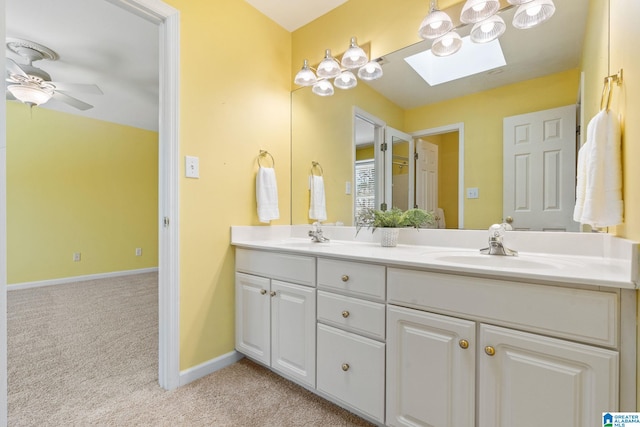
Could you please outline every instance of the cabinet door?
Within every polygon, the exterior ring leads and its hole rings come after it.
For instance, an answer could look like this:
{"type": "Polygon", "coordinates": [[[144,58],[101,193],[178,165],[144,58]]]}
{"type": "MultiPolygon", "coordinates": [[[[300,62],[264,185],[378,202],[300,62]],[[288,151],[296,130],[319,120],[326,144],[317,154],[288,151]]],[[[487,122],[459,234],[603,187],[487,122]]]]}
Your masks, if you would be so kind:
{"type": "Polygon", "coordinates": [[[316,357],[316,336],[315,327],[316,297],[315,288],[306,287],[272,280],[271,285],[271,365],[273,369],[304,384],[315,387],[316,357]]]}
{"type": "Polygon", "coordinates": [[[235,335],[236,349],[240,352],[266,365],[270,365],[270,300],[269,296],[270,280],[266,278],[240,273],[236,273],[235,291],[236,309],[235,335]]]}
{"type": "Polygon", "coordinates": [[[618,407],[618,352],[488,325],[481,325],[480,331],[479,374],[479,427],[537,427],[548,425],[575,427],[602,427],[602,412],[616,411],[618,407]]]}
{"type": "Polygon", "coordinates": [[[318,370],[317,386],[318,390],[330,396],[342,405],[347,405],[382,423],[384,419],[384,384],[385,344],[365,337],[318,323],[317,327],[318,355],[317,372],[318,370]]]}
{"type": "Polygon", "coordinates": [[[386,424],[392,426],[473,427],[475,409],[475,322],[393,306],[389,306],[387,312],[387,413],[386,424]]]}

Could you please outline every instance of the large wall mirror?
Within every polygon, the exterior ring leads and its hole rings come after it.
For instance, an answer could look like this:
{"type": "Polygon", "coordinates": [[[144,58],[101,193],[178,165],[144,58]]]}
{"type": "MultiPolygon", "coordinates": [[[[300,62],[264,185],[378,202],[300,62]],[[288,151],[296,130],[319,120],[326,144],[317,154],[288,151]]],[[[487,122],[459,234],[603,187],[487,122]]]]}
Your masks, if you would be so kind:
{"type": "MultiPolygon", "coordinates": [[[[420,42],[381,57],[384,75],[380,80],[366,83],[361,80],[355,89],[338,91],[331,98],[313,95],[309,87],[292,91],[292,224],[309,223],[308,213],[309,203],[308,178],[311,162],[321,163],[324,173],[328,222],[341,222],[350,226],[359,207],[397,206],[404,209],[415,206],[431,210],[440,209],[444,216],[441,226],[448,228],[484,229],[505,219],[504,192],[510,192],[518,206],[530,204],[532,195],[526,193],[530,181],[536,181],[545,193],[542,202],[547,210],[573,210],[573,203],[562,199],[559,192],[569,192],[569,200],[575,196],[575,154],[578,143],[576,128],[581,122],[580,110],[583,52],[589,6],[589,0],[557,2],[554,18],[539,27],[527,30],[518,30],[510,26],[513,9],[503,11],[502,16],[509,26],[498,42],[507,64],[494,66],[466,77],[455,76],[461,69],[479,60],[468,60],[463,56],[440,58],[432,65],[448,70],[454,81],[429,85],[405,60],[429,49],[430,41],[420,42]],[[569,141],[560,152],[538,154],[542,168],[519,160],[518,153],[503,156],[505,133],[513,132],[519,137],[531,137],[515,118],[541,112],[542,130],[552,137],[563,137],[569,141]],[[554,111],[561,107],[573,109],[568,120],[545,116],[545,112],[554,111]],[[381,145],[387,141],[387,156],[381,154],[381,145]],[[504,169],[513,169],[504,179],[504,169]]],[[[530,229],[578,231],[578,223],[560,227],[555,224],[540,224],[530,229]]],[[[471,28],[462,27],[458,30],[464,39],[471,28]]]]}

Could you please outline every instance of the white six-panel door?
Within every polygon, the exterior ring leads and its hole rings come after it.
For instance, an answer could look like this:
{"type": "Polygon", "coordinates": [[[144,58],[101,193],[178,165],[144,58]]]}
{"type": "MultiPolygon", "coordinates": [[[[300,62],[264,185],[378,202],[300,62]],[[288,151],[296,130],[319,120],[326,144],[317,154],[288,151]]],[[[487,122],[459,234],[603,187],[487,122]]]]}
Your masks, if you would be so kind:
{"type": "Polygon", "coordinates": [[[572,216],[575,203],[576,149],[576,105],[557,108],[504,118],[503,123],[503,217],[513,217],[513,228],[519,230],[557,231],[578,231],[579,224],[573,221],[572,216]]]}

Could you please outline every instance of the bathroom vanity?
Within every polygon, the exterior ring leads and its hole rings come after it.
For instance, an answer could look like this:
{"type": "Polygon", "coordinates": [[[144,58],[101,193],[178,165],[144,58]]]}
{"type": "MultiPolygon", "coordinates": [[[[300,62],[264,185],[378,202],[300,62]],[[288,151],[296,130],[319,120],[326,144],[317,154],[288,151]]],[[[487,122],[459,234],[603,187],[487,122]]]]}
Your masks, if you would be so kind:
{"type": "Polygon", "coordinates": [[[325,227],[328,243],[312,243],[306,236],[309,226],[283,226],[275,227],[232,227],[232,244],[236,246],[236,350],[297,383],[379,425],[457,427],[537,426],[544,425],[601,426],[602,411],[636,411],[636,287],[638,276],[638,249],[635,243],[607,235],[563,233],[508,232],[507,243],[521,252],[519,257],[480,256],[479,249],[486,245],[486,232],[450,230],[402,230],[399,247],[382,249],[373,234],[360,232],[357,239],[352,227],[325,227]]]}

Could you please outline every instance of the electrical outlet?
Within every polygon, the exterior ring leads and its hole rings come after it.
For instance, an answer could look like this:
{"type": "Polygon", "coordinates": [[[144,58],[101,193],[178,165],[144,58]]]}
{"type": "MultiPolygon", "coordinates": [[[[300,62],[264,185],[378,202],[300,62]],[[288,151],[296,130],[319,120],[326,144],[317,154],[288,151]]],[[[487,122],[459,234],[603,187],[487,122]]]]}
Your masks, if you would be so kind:
{"type": "Polygon", "coordinates": [[[478,188],[467,188],[467,199],[475,199],[479,198],[479,192],[478,188]]]}
{"type": "Polygon", "coordinates": [[[77,252],[73,253],[73,261],[76,262],[80,262],[81,260],[81,254],[80,252],[77,252]]]}
{"type": "Polygon", "coordinates": [[[142,248],[136,248],[135,251],[135,255],[137,256],[141,256],[142,254],[142,248]]]}

